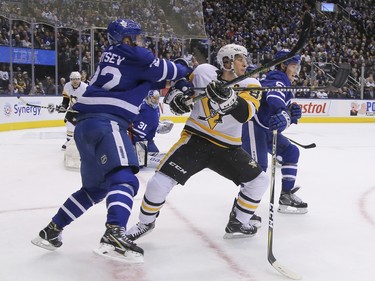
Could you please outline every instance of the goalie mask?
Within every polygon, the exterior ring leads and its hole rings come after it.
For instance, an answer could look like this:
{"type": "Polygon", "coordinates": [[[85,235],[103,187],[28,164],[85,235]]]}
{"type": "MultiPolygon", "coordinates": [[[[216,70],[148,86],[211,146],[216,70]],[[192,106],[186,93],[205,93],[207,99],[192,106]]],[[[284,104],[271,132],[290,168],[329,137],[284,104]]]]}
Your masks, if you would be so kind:
{"type": "Polygon", "coordinates": [[[150,92],[149,90],[147,97],[145,99],[146,103],[152,107],[156,109],[159,105],[160,94],[158,90],[151,90],[150,92]]]}
{"type": "Polygon", "coordinates": [[[221,70],[228,71],[234,71],[234,67],[233,63],[235,59],[242,58],[247,62],[248,52],[246,48],[240,45],[234,44],[229,44],[220,48],[217,55],[217,61],[219,65],[221,70]],[[226,68],[225,64],[230,63],[230,68],[226,68]]]}

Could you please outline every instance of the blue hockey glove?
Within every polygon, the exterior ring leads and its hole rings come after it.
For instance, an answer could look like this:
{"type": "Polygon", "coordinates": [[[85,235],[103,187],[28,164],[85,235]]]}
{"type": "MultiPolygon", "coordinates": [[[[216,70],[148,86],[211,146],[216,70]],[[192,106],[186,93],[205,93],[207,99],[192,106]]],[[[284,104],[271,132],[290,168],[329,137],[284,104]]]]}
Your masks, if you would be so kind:
{"type": "Polygon", "coordinates": [[[172,83],[173,86],[172,87],[181,91],[185,94],[189,95],[193,95],[194,92],[193,91],[194,86],[190,81],[185,78],[182,78],[172,83]]]}
{"type": "Polygon", "coordinates": [[[300,119],[302,115],[302,111],[300,106],[296,103],[292,103],[289,107],[288,111],[291,118],[291,123],[297,124],[298,123],[298,119],[300,119]]]}
{"type": "Polygon", "coordinates": [[[183,58],[178,58],[173,61],[179,69],[180,68],[185,68],[183,69],[187,72],[186,73],[184,76],[184,77],[188,78],[193,71],[193,70],[190,66],[187,60],[183,58]]]}
{"type": "Polygon", "coordinates": [[[225,113],[232,110],[233,109],[237,106],[237,96],[235,92],[232,88],[227,87],[223,87],[223,83],[219,81],[212,81],[212,82],[208,84],[205,91],[208,98],[213,102],[217,104],[222,112],[225,113]]]}
{"type": "Polygon", "coordinates": [[[291,121],[290,117],[287,112],[283,111],[280,113],[276,114],[272,116],[271,117],[269,121],[269,129],[273,131],[274,130],[278,130],[276,131],[281,132],[283,131],[290,126],[291,122],[291,121]]]}
{"type": "Polygon", "coordinates": [[[185,113],[187,113],[191,111],[193,106],[192,104],[188,105],[186,102],[191,99],[188,95],[186,95],[181,91],[177,89],[173,89],[171,88],[164,98],[164,103],[168,104],[170,107],[171,112],[176,115],[181,115],[185,113]]]}

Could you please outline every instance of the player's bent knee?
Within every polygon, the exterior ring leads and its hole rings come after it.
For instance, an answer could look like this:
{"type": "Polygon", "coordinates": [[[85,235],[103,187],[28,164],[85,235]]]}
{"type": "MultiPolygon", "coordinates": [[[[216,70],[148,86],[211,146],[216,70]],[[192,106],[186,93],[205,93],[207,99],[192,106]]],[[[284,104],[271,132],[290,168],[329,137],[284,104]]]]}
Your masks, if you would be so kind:
{"type": "Polygon", "coordinates": [[[298,147],[292,144],[290,145],[289,145],[287,149],[281,154],[284,163],[298,163],[299,158],[300,154],[298,147]]]}
{"type": "Polygon", "coordinates": [[[105,189],[101,189],[95,188],[89,189],[83,188],[82,190],[86,193],[90,201],[91,201],[95,204],[96,204],[104,200],[108,192],[109,191],[105,189]]]}
{"type": "Polygon", "coordinates": [[[245,189],[241,191],[246,195],[248,195],[253,198],[256,199],[260,200],[267,189],[269,185],[269,179],[268,175],[264,172],[262,171],[256,178],[249,182],[243,184],[243,188],[245,189]]]}
{"type": "Polygon", "coordinates": [[[133,195],[134,197],[137,193],[139,189],[139,182],[137,178],[134,174],[131,167],[123,167],[121,168],[116,170],[109,173],[106,178],[109,183],[110,186],[121,184],[125,184],[132,187],[133,191],[133,195]]]}
{"type": "Polygon", "coordinates": [[[160,172],[156,172],[152,178],[148,182],[146,191],[145,196],[150,200],[157,202],[163,201],[172,189],[177,183],[177,182],[164,174],[160,172]]]}

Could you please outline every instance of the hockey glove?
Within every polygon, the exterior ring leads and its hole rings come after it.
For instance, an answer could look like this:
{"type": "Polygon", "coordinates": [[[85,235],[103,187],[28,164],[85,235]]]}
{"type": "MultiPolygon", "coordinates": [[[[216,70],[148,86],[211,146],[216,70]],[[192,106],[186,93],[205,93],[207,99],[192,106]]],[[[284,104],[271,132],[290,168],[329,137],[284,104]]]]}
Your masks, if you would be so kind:
{"type": "Polygon", "coordinates": [[[187,60],[183,58],[178,58],[173,61],[176,64],[177,68],[178,68],[185,72],[185,74],[186,75],[182,76],[188,78],[193,71],[193,70],[190,66],[187,60]]]}
{"type": "Polygon", "coordinates": [[[59,105],[57,105],[56,108],[57,112],[60,113],[65,113],[67,110],[63,104],[59,105]]]}
{"type": "Polygon", "coordinates": [[[164,98],[164,103],[168,104],[170,107],[171,112],[176,115],[181,115],[185,113],[187,113],[191,111],[193,106],[191,105],[187,105],[186,102],[191,98],[187,95],[186,95],[181,91],[177,89],[171,89],[164,98]]]}
{"type": "Polygon", "coordinates": [[[158,125],[157,130],[156,132],[160,134],[164,134],[169,133],[172,129],[174,125],[174,123],[172,121],[168,120],[160,120],[158,125]]]}
{"type": "Polygon", "coordinates": [[[212,81],[212,82],[208,84],[205,91],[207,96],[212,102],[218,104],[219,108],[222,113],[226,113],[230,111],[236,107],[238,103],[237,102],[237,96],[235,92],[232,88],[224,87],[223,88],[223,83],[219,81],[212,81]]]}
{"type": "Polygon", "coordinates": [[[78,121],[77,122],[78,112],[76,111],[68,110],[65,116],[65,120],[70,122],[71,123],[75,126],[77,125],[78,121]]]}
{"type": "Polygon", "coordinates": [[[53,113],[55,111],[55,107],[54,104],[48,104],[47,109],[49,113],[53,113]]]}
{"type": "Polygon", "coordinates": [[[297,124],[298,123],[298,119],[300,119],[302,115],[302,112],[300,106],[296,103],[292,103],[289,107],[288,111],[291,118],[291,123],[297,124]]]}
{"type": "Polygon", "coordinates": [[[291,122],[291,121],[290,117],[287,112],[283,111],[280,113],[276,114],[272,116],[271,117],[269,121],[269,129],[273,131],[274,130],[278,130],[276,131],[281,132],[283,131],[290,126],[291,122]]]}

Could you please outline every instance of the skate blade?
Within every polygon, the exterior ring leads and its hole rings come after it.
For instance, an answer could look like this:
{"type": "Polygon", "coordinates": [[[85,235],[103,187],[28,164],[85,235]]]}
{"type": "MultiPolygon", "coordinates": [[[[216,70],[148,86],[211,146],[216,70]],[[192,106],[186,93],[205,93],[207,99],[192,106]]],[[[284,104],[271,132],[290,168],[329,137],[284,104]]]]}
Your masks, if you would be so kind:
{"type": "Polygon", "coordinates": [[[58,247],[53,246],[53,245],[46,240],[39,237],[37,237],[32,240],[31,239],[31,243],[37,246],[45,249],[51,251],[55,251],[58,247]]]}
{"type": "Polygon", "coordinates": [[[99,247],[93,250],[94,252],[95,253],[99,255],[109,259],[114,260],[125,263],[143,263],[144,259],[142,254],[131,251],[126,251],[124,255],[120,254],[116,252],[113,246],[103,243],[101,243],[99,247]]]}
{"type": "Polygon", "coordinates": [[[223,237],[223,239],[240,239],[253,237],[256,234],[251,234],[235,233],[225,233],[223,237]]]}
{"type": "Polygon", "coordinates": [[[308,210],[307,208],[299,208],[283,205],[279,205],[278,212],[288,214],[305,214],[309,211],[308,210]]]}

